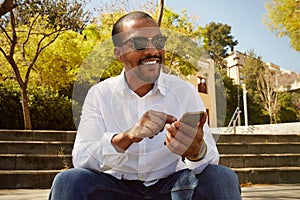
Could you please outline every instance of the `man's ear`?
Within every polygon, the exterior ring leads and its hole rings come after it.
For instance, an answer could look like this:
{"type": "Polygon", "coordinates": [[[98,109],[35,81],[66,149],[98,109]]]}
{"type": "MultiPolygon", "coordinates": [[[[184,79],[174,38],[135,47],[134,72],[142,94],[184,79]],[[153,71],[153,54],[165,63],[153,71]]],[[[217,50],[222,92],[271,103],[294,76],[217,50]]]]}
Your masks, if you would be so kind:
{"type": "Polygon", "coordinates": [[[116,47],[115,46],[114,51],[115,56],[119,62],[122,62],[123,60],[123,52],[121,47],[116,47]]]}

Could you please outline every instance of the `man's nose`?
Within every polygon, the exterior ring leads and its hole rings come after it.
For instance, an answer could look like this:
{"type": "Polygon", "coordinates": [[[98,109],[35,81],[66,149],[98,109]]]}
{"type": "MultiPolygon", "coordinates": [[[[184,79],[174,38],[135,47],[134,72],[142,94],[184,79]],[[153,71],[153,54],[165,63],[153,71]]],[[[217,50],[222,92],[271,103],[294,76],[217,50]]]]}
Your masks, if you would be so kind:
{"type": "Polygon", "coordinates": [[[149,49],[154,50],[152,49],[157,50],[155,46],[153,45],[153,41],[151,37],[150,39],[149,37],[147,46],[145,50],[149,49]]]}

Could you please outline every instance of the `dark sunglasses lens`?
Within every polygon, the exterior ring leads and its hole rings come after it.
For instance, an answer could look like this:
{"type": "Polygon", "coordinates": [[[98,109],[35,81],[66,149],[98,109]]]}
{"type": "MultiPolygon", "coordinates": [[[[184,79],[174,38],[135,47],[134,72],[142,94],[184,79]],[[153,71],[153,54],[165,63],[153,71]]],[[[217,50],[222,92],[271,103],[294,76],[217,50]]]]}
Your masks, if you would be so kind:
{"type": "Polygon", "coordinates": [[[155,37],[151,40],[153,41],[153,45],[154,45],[156,49],[160,50],[164,48],[165,46],[165,42],[166,44],[167,38],[164,36],[158,36],[156,37],[155,37]]]}
{"type": "Polygon", "coordinates": [[[138,50],[142,50],[146,49],[146,48],[148,44],[148,38],[134,38],[132,42],[133,42],[133,45],[134,49],[138,50]]]}

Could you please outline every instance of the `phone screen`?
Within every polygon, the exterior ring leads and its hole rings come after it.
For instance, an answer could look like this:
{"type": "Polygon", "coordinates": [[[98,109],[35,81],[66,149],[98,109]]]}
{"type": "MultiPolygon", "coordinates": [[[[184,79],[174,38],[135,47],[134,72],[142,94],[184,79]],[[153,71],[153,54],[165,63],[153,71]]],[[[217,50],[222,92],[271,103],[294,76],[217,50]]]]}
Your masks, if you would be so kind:
{"type": "Polygon", "coordinates": [[[180,121],[186,124],[194,127],[197,126],[198,123],[202,117],[203,117],[204,113],[203,111],[199,111],[195,112],[188,112],[182,115],[182,116],[179,121],[180,121]]]}

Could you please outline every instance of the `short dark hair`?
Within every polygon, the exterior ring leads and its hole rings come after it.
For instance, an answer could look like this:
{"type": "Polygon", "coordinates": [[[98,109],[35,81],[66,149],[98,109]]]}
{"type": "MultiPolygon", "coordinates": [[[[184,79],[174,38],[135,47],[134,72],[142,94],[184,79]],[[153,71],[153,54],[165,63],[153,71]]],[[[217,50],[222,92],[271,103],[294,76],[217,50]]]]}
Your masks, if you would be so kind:
{"type": "Polygon", "coordinates": [[[148,14],[144,12],[140,11],[134,11],[129,13],[128,13],[123,16],[117,20],[115,24],[113,25],[112,34],[112,38],[114,46],[120,46],[121,44],[120,38],[116,35],[122,32],[122,26],[124,22],[127,22],[133,20],[139,19],[143,19],[148,18],[154,21],[154,19],[148,14]]]}

